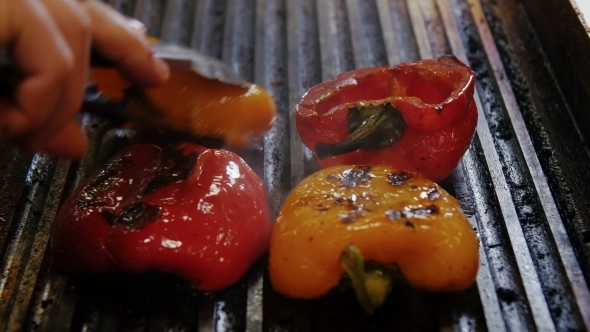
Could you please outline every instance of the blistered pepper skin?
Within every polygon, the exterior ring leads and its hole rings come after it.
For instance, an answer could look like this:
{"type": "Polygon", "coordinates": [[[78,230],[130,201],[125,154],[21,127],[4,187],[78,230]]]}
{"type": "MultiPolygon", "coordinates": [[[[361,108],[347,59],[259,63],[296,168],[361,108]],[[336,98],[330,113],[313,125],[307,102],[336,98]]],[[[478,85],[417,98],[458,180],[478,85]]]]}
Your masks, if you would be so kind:
{"type": "Polygon", "coordinates": [[[177,147],[163,150],[155,146],[146,144],[135,145],[122,151],[72,193],[59,210],[53,231],[52,248],[57,265],[72,273],[100,273],[114,271],[137,273],[149,270],[158,270],[176,275],[190,282],[195,288],[203,290],[216,290],[224,288],[236,282],[254,262],[268,250],[271,225],[271,219],[266,192],[259,178],[244,161],[232,152],[208,149],[195,144],[186,143],[177,147]]]}
{"type": "Polygon", "coordinates": [[[299,135],[306,146],[316,153],[316,158],[321,168],[337,165],[370,164],[385,164],[421,175],[437,182],[449,176],[458,163],[473,138],[477,121],[477,109],[473,98],[475,81],[475,75],[471,68],[452,56],[444,56],[437,59],[405,63],[392,67],[381,67],[360,69],[348,72],[313,87],[305,94],[296,108],[295,118],[299,135]],[[392,144],[376,149],[362,149],[322,159],[317,157],[316,145],[318,142],[332,144],[341,142],[351,136],[347,117],[351,108],[372,105],[381,106],[389,103],[400,112],[405,124],[401,138],[392,144]]]}
{"type": "Polygon", "coordinates": [[[456,199],[430,180],[386,166],[335,166],[321,170],[302,181],[284,202],[273,228],[271,239],[269,269],[271,283],[275,290],[289,297],[300,298],[316,298],[325,294],[339,283],[345,269],[339,264],[339,256],[348,245],[356,245],[366,260],[384,264],[395,264],[412,287],[430,291],[451,291],[464,289],[473,284],[478,268],[478,241],[468,221],[461,210],[456,199]]]}

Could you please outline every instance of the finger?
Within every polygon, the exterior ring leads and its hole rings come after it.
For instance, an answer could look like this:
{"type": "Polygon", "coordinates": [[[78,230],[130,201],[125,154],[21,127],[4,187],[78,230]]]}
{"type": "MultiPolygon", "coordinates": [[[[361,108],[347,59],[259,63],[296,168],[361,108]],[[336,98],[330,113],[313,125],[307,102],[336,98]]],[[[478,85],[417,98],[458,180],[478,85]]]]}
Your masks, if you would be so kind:
{"type": "Polygon", "coordinates": [[[88,78],[90,45],[91,41],[90,28],[90,20],[83,6],[74,0],[42,0],[45,7],[50,14],[68,45],[74,59],[72,68],[64,76],[62,82],[62,91],[51,115],[35,133],[27,138],[24,144],[32,149],[41,149],[55,133],[77,114],[83,99],[85,84],[88,78]]]}
{"type": "Polygon", "coordinates": [[[4,129],[0,133],[3,138],[13,139],[37,129],[46,121],[58,102],[62,88],[62,80],[72,68],[73,57],[68,45],[43,5],[34,0],[23,0],[21,1],[5,1],[4,31],[0,35],[0,44],[9,45],[12,57],[23,73],[25,78],[16,89],[12,107],[0,117],[0,127],[4,129]]]}
{"type": "Polygon", "coordinates": [[[26,128],[29,124],[28,117],[25,116],[21,110],[16,107],[13,103],[3,100],[0,103],[0,137],[6,139],[10,139],[14,137],[21,130],[18,128],[26,128]]]}
{"type": "MultiPolygon", "coordinates": [[[[78,123],[73,119],[69,121],[53,135],[49,141],[42,148],[43,151],[49,154],[70,159],[74,159],[83,156],[88,147],[87,137],[78,123]]],[[[34,153],[38,151],[37,147],[27,145],[25,144],[20,146],[22,150],[28,153],[34,153]]]]}
{"type": "Polygon", "coordinates": [[[119,69],[125,77],[136,83],[148,86],[158,86],[164,83],[167,79],[169,75],[169,70],[167,64],[154,56],[144,34],[141,30],[134,27],[134,24],[129,24],[129,20],[104,3],[97,1],[87,1],[86,5],[92,20],[92,29],[93,47],[100,53],[107,58],[116,63],[119,69]]]}

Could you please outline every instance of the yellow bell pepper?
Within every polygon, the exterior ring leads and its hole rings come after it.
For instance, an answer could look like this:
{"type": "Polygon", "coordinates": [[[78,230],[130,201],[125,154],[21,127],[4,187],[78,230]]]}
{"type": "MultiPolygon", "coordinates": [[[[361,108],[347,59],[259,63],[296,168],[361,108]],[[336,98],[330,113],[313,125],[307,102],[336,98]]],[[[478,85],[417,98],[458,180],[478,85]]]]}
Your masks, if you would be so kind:
{"type": "Polygon", "coordinates": [[[410,285],[418,289],[430,291],[452,291],[466,289],[474,282],[478,267],[478,241],[470,224],[462,212],[456,199],[432,181],[407,172],[400,171],[389,166],[380,165],[376,166],[337,166],[324,169],[303,180],[292,192],[282,206],[272,230],[269,267],[270,280],[275,290],[289,297],[307,299],[320,297],[339,284],[342,275],[346,273],[350,278],[361,304],[370,313],[383,303],[396,274],[401,273],[410,285]]]}

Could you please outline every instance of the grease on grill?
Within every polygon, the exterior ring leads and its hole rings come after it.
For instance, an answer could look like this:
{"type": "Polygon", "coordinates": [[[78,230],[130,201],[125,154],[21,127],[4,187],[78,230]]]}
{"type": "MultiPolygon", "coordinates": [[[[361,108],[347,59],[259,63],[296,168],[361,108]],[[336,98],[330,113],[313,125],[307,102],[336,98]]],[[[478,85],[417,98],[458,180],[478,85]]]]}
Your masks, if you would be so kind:
{"type": "Polygon", "coordinates": [[[130,167],[134,165],[128,152],[113,159],[104,166],[93,181],[83,189],[78,199],[77,204],[77,209],[87,209],[93,206],[100,206],[105,203],[98,198],[102,196],[102,194],[114,187],[120,179],[122,174],[130,167]]]}
{"type": "Polygon", "coordinates": [[[393,173],[389,175],[389,183],[392,185],[397,186],[402,185],[408,182],[411,177],[412,176],[408,173],[402,171],[402,172],[397,173],[393,173]]]}

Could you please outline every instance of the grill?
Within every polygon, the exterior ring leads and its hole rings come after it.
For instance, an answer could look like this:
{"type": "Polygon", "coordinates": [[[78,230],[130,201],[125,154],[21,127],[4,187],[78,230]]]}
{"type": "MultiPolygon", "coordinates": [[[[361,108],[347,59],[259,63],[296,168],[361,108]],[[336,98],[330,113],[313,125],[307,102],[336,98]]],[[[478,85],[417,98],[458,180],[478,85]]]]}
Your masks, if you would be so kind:
{"type": "MultiPolygon", "coordinates": [[[[511,331],[584,331],[590,329],[590,218],[590,154],[587,140],[589,126],[587,107],[590,96],[587,86],[588,34],[570,1],[498,0],[150,0],[110,0],[115,8],[146,23],[149,33],[171,43],[183,44],[223,60],[242,76],[267,88],[277,102],[279,117],[259,151],[241,153],[268,185],[271,208],[275,214],[292,187],[318,168],[310,152],[300,143],[293,121],[293,108],[306,89],[339,73],[359,67],[386,65],[452,53],[472,66],[478,78],[476,98],[480,114],[476,137],[457,169],[442,185],[458,198],[480,239],[480,268],[475,286],[460,293],[429,294],[405,288],[395,289],[384,308],[371,317],[361,311],[351,291],[335,291],[317,300],[290,300],[272,291],[263,259],[239,282],[225,291],[212,293],[198,292],[173,277],[153,272],[137,275],[72,276],[55,269],[48,246],[49,234],[60,203],[82,178],[83,162],[56,160],[43,155],[23,156],[5,143],[0,143],[0,251],[0,330],[79,331],[511,331]]],[[[95,121],[87,115],[83,121],[90,134],[95,130],[95,121]]],[[[119,145],[125,138],[113,134],[110,139],[119,145]]]]}

